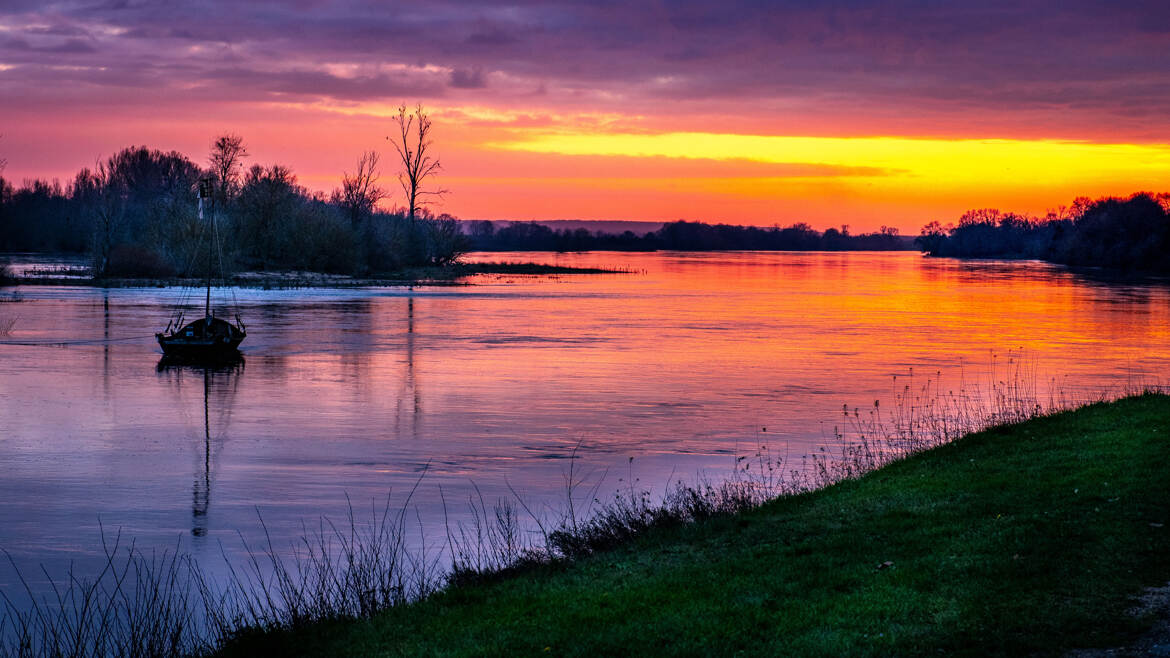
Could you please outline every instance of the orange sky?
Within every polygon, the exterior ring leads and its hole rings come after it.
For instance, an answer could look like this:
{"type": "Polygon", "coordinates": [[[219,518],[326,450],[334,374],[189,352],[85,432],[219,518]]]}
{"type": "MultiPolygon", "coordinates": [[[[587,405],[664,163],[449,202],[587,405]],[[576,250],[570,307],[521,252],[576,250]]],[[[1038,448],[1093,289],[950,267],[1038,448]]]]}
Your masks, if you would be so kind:
{"type": "Polygon", "coordinates": [[[624,7],[614,15],[595,12],[588,3],[506,6],[441,3],[410,15],[339,2],[330,21],[305,21],[316,8],[237,9],[208,0],[174,15],[137,8],[94,12],[72,2],[17,3],[0,14],[0,157],[8,158],[7,179],[67,178],[131,143],[178,150],[203,164],[212,136],[229,130],[245,137],[253,163],[289,165],[309,189],[329,191],[365,149],[382,151],[385,184],[396,192],[388,120],[398,102],[423,102],[435,120],[435,147],[445,167],[439,184],[451,191],[437,209],[467,219],[698,220],[767,225],[806,221],[820,228],[848,223],[855,232],[890,225],[910,234],[930,220],[951,221],[971,207],[991,207],[1039,214],[1080,197],[1170,188],[1169,84],[1170,31],[1150,30],[1150,24],[1170,23],[1167,11],[1150,2],[1100,15],[1078,5],[1053,15],[1042,2],[936,9],[910,1],[813,10],[795,2],[748,6],[724,21],[713,20],[704,3],[656,9],[624,7]],[[1090,57],[1078,40],[1090,29],[1109,39],[1090,57]],[[403,36],[402,25],[431,24],[437,39],[403,36]]]}

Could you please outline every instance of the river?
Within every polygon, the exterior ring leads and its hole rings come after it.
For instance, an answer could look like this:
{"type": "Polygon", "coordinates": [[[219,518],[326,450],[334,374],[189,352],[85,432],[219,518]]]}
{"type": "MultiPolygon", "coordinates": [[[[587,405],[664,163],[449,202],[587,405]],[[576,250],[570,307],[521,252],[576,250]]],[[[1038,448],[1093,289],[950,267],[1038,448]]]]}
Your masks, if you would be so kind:
{"type": "MultiPolygon", "coordinates": [[[[843,405],[866,406],[890,397],[912,374],[920,382],[940,372],[944,387],[993,379],[1022,359],[1040,395],[1079,396],[1157,380],[1170,362],[1170,290],[1164,282],[1115,283],[1041,262],[930,260],[914,253],[666,253],[470,254],[472,260],[518,260],[625,268],[629,273],[546,277],[479,276],[466,286],[365,289],[235,290],[234,297],[249,331],[242,365],[218,371],[162,367],[154,336],[184,294],[182,290],[28,286],[0,290],[0,317],[12,320],[0,344],[0,543],[37,589],[44,580],[38,565],[59,578],[71,563],[80,574],[100,566],[102,533],[135,539],[139,549],[182,549],[209,564],[244,553],[240,539],[261,541],[260,513],[275,545],[288,546],[323,515],[341,520],[349,503],[367,510],[372,501],[401,500],[419,482],[411,503],[420,543],[442,547],[445,525],[466,518],[466,500],[476,486],[488,501],[517,493],[536,511],[561,506],[569,458],[576,448],[574,467],[603,496],[636,478],[637,486],[660,490],[670,478],[723,477],[737,456],[764,442],[790,463],[830,440],[843,405]]],[[[18,590],[14,569],[0,566],[0,589],[18,590]]]]}

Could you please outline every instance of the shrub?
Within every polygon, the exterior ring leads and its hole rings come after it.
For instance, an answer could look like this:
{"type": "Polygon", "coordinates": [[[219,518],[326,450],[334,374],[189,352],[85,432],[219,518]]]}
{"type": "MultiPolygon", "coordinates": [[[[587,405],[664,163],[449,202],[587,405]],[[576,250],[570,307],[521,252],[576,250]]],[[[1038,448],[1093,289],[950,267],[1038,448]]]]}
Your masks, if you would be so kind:
{"type": "Polygon", "coordinates": [[[174,276],[175,268],[160,254],[156,251],[144,246],[123,244],[111,249],[104,276],[139,278],[162,277],[174,276]]]}

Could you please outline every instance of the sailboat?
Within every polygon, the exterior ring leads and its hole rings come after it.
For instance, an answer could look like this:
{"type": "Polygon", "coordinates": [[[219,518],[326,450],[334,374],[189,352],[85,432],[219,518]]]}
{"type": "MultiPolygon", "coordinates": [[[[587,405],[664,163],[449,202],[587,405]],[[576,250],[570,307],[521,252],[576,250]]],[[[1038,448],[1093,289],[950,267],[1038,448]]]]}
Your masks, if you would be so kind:
{"type": "MultiPolygon", "coordinates": [[[[181,310],[174,316],[163,331],[155,335],[166,356],[198,360],[217,360],[238,355],[238,347],[247,335],[245,327],[237,312],[234,324],[215,316],[211,304],[212,260],[212,247],[217,235],[213,211],[206,232],[208,244],[206,281],[205,313],[203,318],[184,324],[181,310]]],[[[204,221],[204,200],[212,197],[212,180],[201,179],[198,186],[199,220],[204,221]]],[[[222,270],[222,258],[220,264],[222,270]]]]}

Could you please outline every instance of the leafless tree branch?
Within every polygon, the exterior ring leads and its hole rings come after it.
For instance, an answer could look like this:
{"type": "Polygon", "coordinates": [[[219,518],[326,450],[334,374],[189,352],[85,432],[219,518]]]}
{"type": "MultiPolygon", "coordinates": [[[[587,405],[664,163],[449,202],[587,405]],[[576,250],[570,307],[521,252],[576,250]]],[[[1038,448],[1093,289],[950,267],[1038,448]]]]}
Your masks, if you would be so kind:
{"type": "Polygon", "coordinates": [[[225,133],[214,139],[209,157],[209,164],[219,183],[219,196],[221,201],[225,202],[229,199],[232,192],[239,186],[243,168],[242,160],[249,155],[244,144],[242,137],[233,133],[225,133]]]}
{"type": "Polygon", "coordinates": [[[421,207],[431,202],[423,197],[437,197],[447,193],[444,189],[424,189],[427,179],[437,174],[442,168],[439,159],[431,155],[432,141],[430,137],[432,122],[420,104],[410,111],[404,103],[398,109],[398,113],[395,119],[398,129],[395,135],[385,138],[392,143],[403,167],[398,176],[399,183],[406,197],[408,217],[413,222],[421,207]]]}
{"type": "Polygon", "coordinates": [[[335,200],[349,213],[352,224],[356,226],[363,218],[371,214],[380,201],[390,197],[389,193],[377,184],[380,178],[379,162],[380,158],[377,152],[371,150],[363,153],[358,161],[355,173],[343,172],[342,189],[334,193],[335,200]]]}

